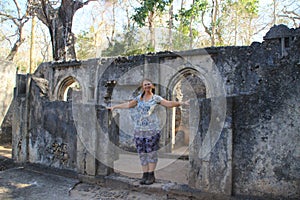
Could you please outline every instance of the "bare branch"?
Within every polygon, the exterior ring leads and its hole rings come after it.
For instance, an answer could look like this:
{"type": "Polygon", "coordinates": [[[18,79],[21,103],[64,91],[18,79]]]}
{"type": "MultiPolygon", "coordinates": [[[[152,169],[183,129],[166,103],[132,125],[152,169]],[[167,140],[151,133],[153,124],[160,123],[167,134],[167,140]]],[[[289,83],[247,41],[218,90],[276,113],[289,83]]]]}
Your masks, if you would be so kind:
{"type": "Polygon", "coordinates": [[[75,11],[90,3],[90,2],[97,1],[99,0],[88,0],[84,2],[78,1],[78,0],[74,2],[74,9],[75,11]]]}
{"type": "Polygon", "coordinates": [[[299,17],[297,18],[300,18],[300,14],[299,14],[294,11],[283,11],[283,13],[289,15],[289,14],[294,15],[299,17]]]}
{"type": "Polygon", "coordinates": [[[12,43],[10,39],[9,36],[8,36],[2,32],[2,30],[0,30],[1,32],[1,34],[4,38],[4,40],[8,41],[8,42],[10,45],[11,47],[12,43]]]}
{"type": "Polygon", "coordinates": [[[0,16],[1,16],[5,17],[9,19],[13,19],[14,17],[13,16],[6,13],[0,12],[0,16]]]}
{"type": "Polygon", "coordinates": [[[283,17],[293,19],[299,19],[300,21],[300,15],[299,17],[297,16],[281,15],[278,15],[278,17],[283,17]]]}
{"type": "Polygon", "coordinates": [[[254,33],[253,34],[253,35],[257,35],[258,34],[262,31],[266,29],[266,28],[272,24],[271,22],[266,24],[264,25],[266,26],[264,26],[260,29],[254,33]]]}
{"type": "Polygon", "coordinates": [[[16,6],[18,14],[18,17],[21,18],[21,10],[18,2],[16,1],[18,0],[13,0],[16,6]]]}

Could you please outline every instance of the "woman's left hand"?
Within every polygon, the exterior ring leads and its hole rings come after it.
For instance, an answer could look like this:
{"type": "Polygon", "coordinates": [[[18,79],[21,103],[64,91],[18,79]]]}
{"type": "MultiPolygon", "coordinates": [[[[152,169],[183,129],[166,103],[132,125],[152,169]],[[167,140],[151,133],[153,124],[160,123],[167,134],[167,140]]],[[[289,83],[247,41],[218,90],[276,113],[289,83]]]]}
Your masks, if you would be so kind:
{"type": "Polygon", "coordinates": [[[188,101],[184,101],[183,100],[182,105],[189,106],[190,104],[189,105],[190,100],[186,100],[188,101]]]}

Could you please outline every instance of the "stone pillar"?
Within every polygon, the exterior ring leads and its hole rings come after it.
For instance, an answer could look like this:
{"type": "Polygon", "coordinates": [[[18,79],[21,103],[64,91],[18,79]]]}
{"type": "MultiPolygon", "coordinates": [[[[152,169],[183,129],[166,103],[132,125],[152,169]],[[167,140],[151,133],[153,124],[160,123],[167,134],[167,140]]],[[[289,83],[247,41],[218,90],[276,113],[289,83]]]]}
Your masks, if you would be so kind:
{"type": "Polygon", "coordinates": [[[117,159],[116,154],[116,148],[115,148],[118,143],[117,138],[118,140],[118,129],[116,126],[115,120],[112,116],[112,113],[104,107],[100,106],[97,110],[98,119],[97,134],[98,132],[97,145],[97,150],[96,154],[97,162],[97,175],[108,175],[113,172],[113,162],[117,159]]]}
{"type": "Polygon", "coordinates": [[[111,174],[113,171],[113,162],[117,159],[116,148],[115,148],[118,143],[118,135],[119,131],[117,125],[118,116],[112,118],[112,113],[103,106],[87,105],[80,104],[73,107],[74,120],[76,124],[77,132],[77,170],[80,175],[89,176],[93,177],[98,175],[105,176],[111,174]]]}
{"type": "Polygon", "coordinates": [[[191,113],[190,119],[191,131],[192,136],[190,142],[190,162],[191,164],[189,174],[189,186],[211,193],[222,193],[227,195],[231,195],[232,189],[232,121],[231,116],[232,111],[231,100],[227,98],[227,105],[226,116],[225,123],[219,125],[222,126],[221,132],[218,132],[218,128],[210,126],[211,120],[218,120],[213,118],[211,114],[211,99],[205,99],[192,102],[190,107],[191,113]],[[199,109],[195,107],[199,105],[199,109]],[[208,152],[207,154],[203,152],[208,152]]]}
{"type": "Polygon", "coordinates": [[[91,104],[83,104],[79,103],[77,104],[73,103],[73,113],[74,121],[76,125],[77,133],[77,172],[82,175],[95,176],[96,174],[96,162],[97,138],[97,123],[96,116],[95,105],[91,104]]]}
{"type": "Polygon", "coordinates": [[[16,85],[13,104],[14,104],[13,108],[12,131],[12,157],[14,161],[22,163],[26,162],[28,158],[28,113],[29,115],[28,109],[29,93],[30,81],[31,81],[30,77],[29,77],[25,75],[17,75],[16,85]]]}

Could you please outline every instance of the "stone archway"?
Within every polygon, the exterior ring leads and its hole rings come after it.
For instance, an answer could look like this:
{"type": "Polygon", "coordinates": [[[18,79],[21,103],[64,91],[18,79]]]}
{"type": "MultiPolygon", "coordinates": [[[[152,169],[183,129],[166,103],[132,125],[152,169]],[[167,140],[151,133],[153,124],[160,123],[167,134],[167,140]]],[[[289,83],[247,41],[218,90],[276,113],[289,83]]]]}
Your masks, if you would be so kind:
{"type": "MultiPolygon", "coordinates": [[[[192,132],[190,129],[190,115],[189,106],[182,106],[177,108],[167,109],[166,120],[166,125],[163,132],[161,144],[164,148],[160,155],[162,159],[167,158],[173,161],[164,167],[166,168],[160,169],[157,173],[159,178],[170,181],[188,185],[190,180],[189,175],[191,166],[189,161],[190,157],[190,139],[192,132]]],[[[201,75],[199,71],[193,68],[184,68],[178,71],[175,75],[170,78],[166,88],[166,99],[174,101],[185,101],[189,99],[193,101],[200,98],[206,98],[207,91],[201,75]]]]}
{"type": "MultiPolygon", "coordinates": [[[[175,101],[182,101],[197,99],[202,98],[206,98],[206,87],[198,71],[192,68],[185,68],[178,72],[170,81],[168,86],[167,99],[175,101]]],[[[169,110],[168,117],[168,125],[166,133],[166,142],[173,144],[168,146],[172,148],[167,150],[172,153],[179,154],[183,151],[187,152],[182,156],[188,159],[188,155],[189,137],[190,133],[189,128],[189,112],[187,108],[183,107],[179,107],[169,110]]]]}
{"type": "Polygon", "coordinates": [[[71,101],[72,99],[73,90],[74,91],[80,91],[81,89],[81,87],[78,81],[73,76],[69,76],[65,78],[59,83],[55,93],[57,98],[57,100],[62,101],[71,101]]]}

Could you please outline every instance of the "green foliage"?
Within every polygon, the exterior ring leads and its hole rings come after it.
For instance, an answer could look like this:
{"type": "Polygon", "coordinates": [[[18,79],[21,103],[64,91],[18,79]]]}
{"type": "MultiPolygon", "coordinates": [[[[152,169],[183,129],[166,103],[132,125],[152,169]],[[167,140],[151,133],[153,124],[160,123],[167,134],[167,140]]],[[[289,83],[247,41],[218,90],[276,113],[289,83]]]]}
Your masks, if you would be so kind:
{"type": "Polygon", "coordinates": [[[179,51],[181,50],[185,50],[189,49],[189,44],[190,38],[186,35],[180,33],[180,32],[176,32],[178,33],[175,33],[172,39],[172,49],[175,50],[179,51]]]}
{"type": "Polygon", "coordinates": [[[201,14],[201,13],[207,9],[208,5],[208,1],[206,0],[195,0],[194,4],[191,5],[190,9],[187,9],[183,8],[179,10],[179,17],[181,21],[184,25],[188,25],[192,17],[193,18],[198,18],[201,14]]]}
{"type": "MultiPolygon", "coordinates": [[[[190,35],[190,28],[188,24],[184,25],[186,24],[180,24],[177,28],[179,35],[177,36],[181,35],[179,36],[182,37],[187,36],[189,39],[190,35]]],[[[193,28],[192,29],[192,39],[194,39],[199,35],[199,31],[197,29],[193,28]]]]}
{"type": "Polygon", "coordinates": [[[243,5],[244,9],[247,13],[252,15],[256,15],[258,14],[258,10],[259,2],[258,0],[241,0],[241,5],[243,5]]]}
{"type": "Polygon", "coordinates": [[[227,4],[223,7],[222,12],[222,20],[219,25],[222,27],[222,31],[220,33],[225,40],[223,44],[226,45],[246,45],[250,44],[253,33],[252,33],[255,28],[252,23],[254,22],[253,20],[258,17],[259,0],[239,0],[235,1],[231,0],[227,0],[227,4]]]}
{"type": "Polygon", "coordinates": [[[27,73],[28,68],[28,64],[26,63],[21,62],[23,63],[18,63],[17,65],[17,69],[19,72],[20,73],[27,73]]]}
{"type": "Polygon", "coordinates": [[[259,0],[240,0],[236,1],[228,0],[226,5],[227,5],[223,11],[224,14],[230,15],[230,10],[236,10],[237,12],[240,16],[245,15],[250,16],[248,15],[254,16],[258,15],[259,0]]]}
{"type": "MultiPolygon", "coordinates": [[[[113,56],[125,56],[141,54],[152,51],[153,53],[154,49],[150,45],[148,41],[143,41],[143,36],[139,34],[137,29],[133,27],[129,28],[131,29],[124,28],[124,34],[117,34],[114,40],[106,49],[102,51],[102,56],[108,57],[113,56]]],[[[94,44],[94,40],[92,36],[94,32],[94,30],[92,27],[89,32],[85,31],[80,32],[77,36],[76,47],[77,58],[81,60],[93,58],[96,56],[96,48],[94,44]]]]}
{"type": "Polygon", "coordinates": [[[133,9],[135,10],[135,14],[132,17],[133,20],[141,27],[145,26],[145,23],[148,16],[150,12],[156,12],[161,13],[165,11],[167,7],[167,6],[171,4],[173,0],[143,0],[142,5],[143,6],[133,9]]]}
{"type": "Polygon", "coordinates": [[[189,9],[183,8],[179,10],[178,14],[175,15],[174,19],[180,23],[177,27],[178,33],[173,39],[173,41],[174,49],[179,50],[189,49],[186,47],[189,46],[191,40],[193,40],[199,35],[199,31],[194,28],[193,29],[192,23],[196,21],[205,10],[207,9],[208,5],[208,1],[206,0],[195,0],[193,4],[192,3],[189,9]]]}
{"type": "Polygon", "coordinates": [[[94,40],[93,39],[90,33],[93,33],[93,29],[92,28],[90,32],[83,31],[81,32],[77,35],[76,47],[77,51],[77,58],[81,60],[88,59],[90,58],[95,57],[96,53],[95,52],[95,47],[93,43],[94,40]]]}
{"type": "Polygon", "coordinates": [[[105,56],[116,56],[121,55],[125,52],[125,48],[126,44],[125,45],[124,41],[116,41],[115,40],[114,45],[109,46],[107,49],[103,51],[102,55],[105,56]]]}
{"type": "Polygon", "coordinates": [[[143,41],[142,37],[138,32],[137,28],[133,27],[128,28],[130,29],[125,28],[124,30],[126,30],[123,34],[119,34],[115,39],[114,44],[111,45],[105,50],[102,53],[103,56],[125,56],[142,54],[148,52],[153,52],[154,50],[147,41],[143,41]]]}

